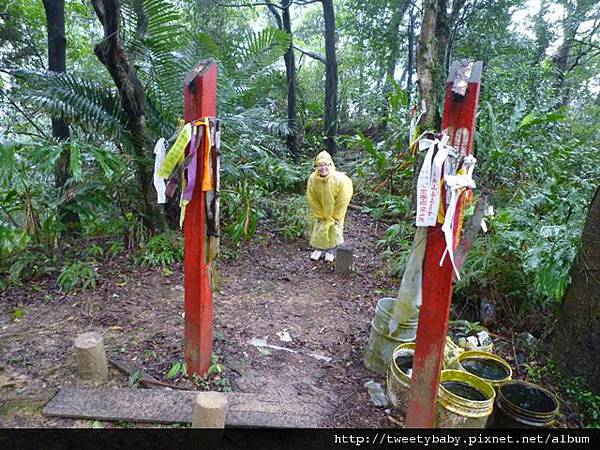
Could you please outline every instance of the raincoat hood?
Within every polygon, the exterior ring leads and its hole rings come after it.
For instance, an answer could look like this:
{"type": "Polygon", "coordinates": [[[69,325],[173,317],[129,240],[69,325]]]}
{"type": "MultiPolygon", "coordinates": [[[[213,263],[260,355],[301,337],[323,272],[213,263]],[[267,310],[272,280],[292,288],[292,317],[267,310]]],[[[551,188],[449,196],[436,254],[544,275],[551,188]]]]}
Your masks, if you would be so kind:
{"type": "Polygon", "coordinates": [[[315,173],[317,174],[318,178],[323,180],[328,179],[331,175],[336,169],[332,159],[330,155],[327,151],[321,151],[315,159],[315,173]],[[324,177],[321,177],[316,166],[316,165],[320,163],[329,163],[330,169],[328,175],[324,177]]]}

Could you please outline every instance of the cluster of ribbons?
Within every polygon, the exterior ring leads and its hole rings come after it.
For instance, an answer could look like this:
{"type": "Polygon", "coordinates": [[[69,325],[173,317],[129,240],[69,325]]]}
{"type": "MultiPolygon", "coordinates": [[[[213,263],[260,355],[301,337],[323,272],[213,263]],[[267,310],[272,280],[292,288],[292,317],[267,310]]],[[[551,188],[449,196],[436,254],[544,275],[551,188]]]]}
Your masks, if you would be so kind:
{"type": "Polygon", "coordinates": [[[442,223],[442,230],[445,236],[446,248],[439,264],[442,265],[447,254],[450,259],[456,276],[460,281],[460,277],[454,260],[454,248],[460,236],[464,212],[465,200],[459,204],[460,196],[464,194],[470,199],[472,189],[476,187],[472,177],[476,159],[472,156],[465,156],[459,169],[459,154],[453,147],[448,144],[449,137],[443,134],[440,138],[428,139],[422,138],[418,140],[419,150],[427,152],[417,181],[417,210],[416,225],[422,227],[434,226],[438,223],[442,223]],[[442,198],[444,184],[445,182],[445,198],[442,198]]]}
{"type": "MultiPolygon", "coordinates": [[[[172,197],[178,185],[182,187],[181,202],[180,226],[183,226],[185,215],[186,207],[192,199],[196,182],[199,155],[203,155],[201,179],[201,192],[211,193],[210,198],[214,199],[219,188],[218,183],[220,136],[220,121],[210,118],[204,118],[183,125],[174,143],[167,153],[165,139],[161,138],[156,144],[154,151],[156,155],[154,171],[154,185],[156,189],[158,203],[166,203],[166,197],[172,197]],[[201,143],[205,144],[204,149],[200,148],[201,143]],[[185,150],[189,146],[187,157],[185,150]]],[[[214,210],[209,216],[215,216],[214,210]]],[[[213,202],[207,201],[207,206],[213,202]]]]}

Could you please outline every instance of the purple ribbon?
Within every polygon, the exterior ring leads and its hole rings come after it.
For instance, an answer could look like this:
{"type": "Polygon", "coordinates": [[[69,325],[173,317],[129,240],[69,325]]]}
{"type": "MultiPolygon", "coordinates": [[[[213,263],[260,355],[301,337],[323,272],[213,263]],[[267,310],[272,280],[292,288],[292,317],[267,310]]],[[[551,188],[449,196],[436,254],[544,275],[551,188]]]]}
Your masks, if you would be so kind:
{"type": "Polygon", "coordinates": [[[187,171],[187,183],[184,195],[184,200],[191,201],[193,196],[193,192],[196,180],[197,170],[197,157],[198,153],[197,151],[203,135],[203,127],[201,126],[193,125],[192,129],[190,145],[188,157],[190,162],[184,167],[187,171]]]}

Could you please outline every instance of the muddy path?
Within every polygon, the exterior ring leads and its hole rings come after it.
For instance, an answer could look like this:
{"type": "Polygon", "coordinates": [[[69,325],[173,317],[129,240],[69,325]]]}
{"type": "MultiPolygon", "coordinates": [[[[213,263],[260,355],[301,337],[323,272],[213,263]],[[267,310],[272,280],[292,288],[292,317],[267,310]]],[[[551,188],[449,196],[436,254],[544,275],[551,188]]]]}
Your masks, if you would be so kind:
{"type": "MultiPolygon", "coordinates": [[[[98,267],[100,278],[95,290],[66,295],[57,290],[54,278],[42,279],[18,289],[11,288],[3,292],[0,304],[0,427],[90,427],[92,422],[43,417],[40,413],[42,405],[62,386],[83,385],[75,376],[71,342],[78,333],[94,330],[103,334],[108,356],[136,364],[144,372],[162,381],[174,382],[182,387],[197,389],[231,389],[239,392],[262,393],[301,400],[312,405],[322,427],[391,427],[403,420],[394,411],[373,405],[363,384],[369,380],[384,381],[363,367],[362,358],[376,301],[394,288],[377,244],[386,227],[364,215],[351,211],[346,226],[346,243],[354,248],[356,270],[348,276],[334,274],[332,263],[310,261],[308,243],[304,240],[284,241],[276,234],[263,230],[233,258],[222,257],[219,262],[220,286],[214,297],[214,351],[225,368],[218,381],[198,386],[184,376],[167,380],[167,374],[174,363],[183,359],[183,272],[181,264],[176,264],[171,275],[159,269],[135,266],[130,255],[104,260],[98,267]],[[251,343],[262,339],[288,350],[258,348],[251,343]]],[[[107,386],[126,387],[131,383],[127,376],[113,368],[107,386]]],[[[125,424],[102,423],[106,428],[125,424]]]]}

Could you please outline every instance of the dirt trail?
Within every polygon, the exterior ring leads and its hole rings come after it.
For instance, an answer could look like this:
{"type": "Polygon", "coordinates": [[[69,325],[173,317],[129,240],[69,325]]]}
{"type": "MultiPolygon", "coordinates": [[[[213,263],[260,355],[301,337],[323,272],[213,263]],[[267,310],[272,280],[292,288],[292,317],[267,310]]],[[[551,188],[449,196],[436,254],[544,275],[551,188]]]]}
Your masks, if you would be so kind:
{"type": "MultiPolygon", "coordinates": [[[[383,382],[362,366],[362,353],[368,337],[369,325],[380,291],[391,288],[384,275],[376,244],[385,229],[364,215],[350,212],[346,227],[346,243],[354,248],[357,270],[348,276],[336,275],[330,263],[310,261],[308,243],[304,240],[290,242],[263,231],[233,259],[222,259],[219,263],[221,276],[220,291],[214,295],[214,352],[221,357],[233,390],[252,393],[266,393],[313,403],[321,425],[354,427],[391,426],[398,419],[371,404],[363,384],[371,378],[383,382]],[[295,351],[271,350],[266,356],[249,342],[254,338],[266,338],[268,343],[295,351]],[[292,342],[282,342],[276,334],[285,331],[290,335],[292,342]]],[[[108,355],[135,363],[147,373],[163,381],[173,361],[182,360],[183,310],[183,275],[181,265],[177,265],[174,275],[166,276],[161,270],[135,267],[126,256],[103,262],[99,269],[101,279],[96,290],[66,295],[57,291],[52,279],[4,291],[0,309],[0,426],[91,426],[89,421],[48,418],[39,415],[40,406],[57,390],[66,385],[82,385],[75,376],[71,347],[73,338],[82,331],[97,330],[103,334],[108,355]],[[25,315],[15,322],[13,312],[18,305],[25,315]]],[[[129,384],[126,376],[112,369],[109,386],[125,387],[129,384]]],[[[179,380],[180,385],[191,386],[190,380],[179,380]]]]}

